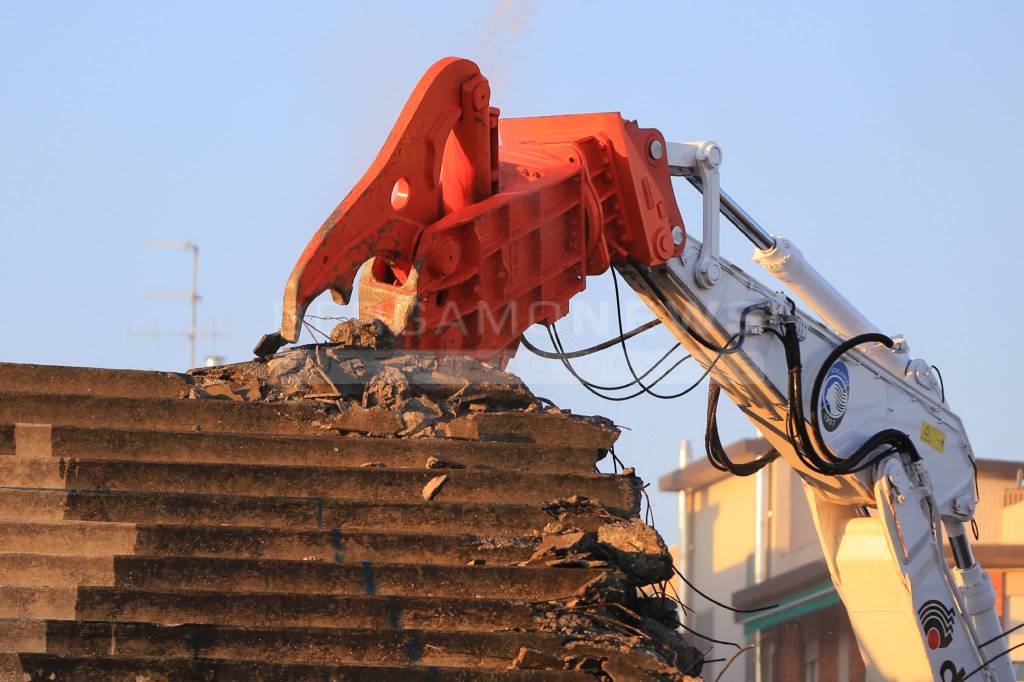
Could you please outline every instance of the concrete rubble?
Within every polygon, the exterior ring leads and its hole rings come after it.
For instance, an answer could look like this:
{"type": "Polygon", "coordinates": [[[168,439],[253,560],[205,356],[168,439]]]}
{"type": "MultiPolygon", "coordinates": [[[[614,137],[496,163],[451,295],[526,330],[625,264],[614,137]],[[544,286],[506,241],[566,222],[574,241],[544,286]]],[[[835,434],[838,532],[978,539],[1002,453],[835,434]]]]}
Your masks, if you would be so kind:
{"type": "MultiPolygon", "coordinates": [[[[547,412],[520,379],[491,365],[466,357],[397,352],[389,332],[379,321],[350,320],[337,325],[331,333],[332,344],[300,347],[280,353],[265,363],[256,361],[218,368],[192,370],[192,397],[240,400],[316,400],[330,411],[325,427],[346,432],[388,437],[486,438],[487,433],[516,438],[520,424],[500,426],[508,412],[536,414],[541,417],[529,437],[536,438],[552,428],[571,433],[573,423],[585,426],[590,440],[595,426],[606,435],[605,449],[613,443],[619,432],[609,421],[593,417],[578,417],[551,407],[547,412]]],[[[616,512],[579,495],[552,501],[544,507],[553,519],[535,533],[534,553],[522,566],[608,568],[608,572],[588,583],[572,599],[548,604],[536,614],[541,627],[566,637],[563,656],[523,648],[510,667],[518,669],[587,671],[614,680],[685,680],[700,672],[701,653],[681,637],[675,604],[647,595],[641,588],[673,578],[672,558],[659,533],[636,516],[616,512]]],[[[446,474],[431,479],[421,492],[425,501],[433,500],[447,480],[446,474]]],[[[463,466],[431,456],[426,463],[427,469],[455,469],[463,466]]],[[[633,469],[625,469],[623,476],[634,477],[633,469]]]]}
{"type": "Polygon", "coordinates": [[[190,397],[254,401],[314,401],[323,405],[329,420],[323,427],[346,433],[385,437],[470,437],[479,430],[473,417],[488,412],[518,411],[539,412],[540,404],[521,380],[486,363],[461,356],[402,352],[394,350],[394,339],[381,323],[355,320],[337,324],[331,335],[338,343],[302,346],[279,353],[266,361],[253,361],[219,367],[194,369],[188,372],[193,382],[190,397]]]}

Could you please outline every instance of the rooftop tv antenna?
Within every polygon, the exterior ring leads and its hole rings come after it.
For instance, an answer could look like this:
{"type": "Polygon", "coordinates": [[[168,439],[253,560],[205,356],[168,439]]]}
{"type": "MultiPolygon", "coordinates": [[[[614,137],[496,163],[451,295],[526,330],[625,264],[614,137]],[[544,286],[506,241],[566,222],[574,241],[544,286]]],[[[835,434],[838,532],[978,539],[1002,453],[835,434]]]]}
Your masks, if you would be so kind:
{"type": "Polygon", "coordinates": [[[189,340],[190,346],[190,354],[189,367],[196,367],[197,357],[197,340],[200,335],[212,338],[227,336],[227,334],[215,331],[201,333],[198,329],[198,302],[203,299],[198,292],[199,245],[186,241],[174,241],[148,240],[146,244],[160,248],[181,249],[192,253],[192,266],[191,287],[189,291],[147,291],[146,296],[183,299],[189,301],[191,308],[191,322],[189,330],[184,332],[163,332],[157,331],[136,333],[132,335],[157,337],[166,336],[183,336],[189,340]]]}

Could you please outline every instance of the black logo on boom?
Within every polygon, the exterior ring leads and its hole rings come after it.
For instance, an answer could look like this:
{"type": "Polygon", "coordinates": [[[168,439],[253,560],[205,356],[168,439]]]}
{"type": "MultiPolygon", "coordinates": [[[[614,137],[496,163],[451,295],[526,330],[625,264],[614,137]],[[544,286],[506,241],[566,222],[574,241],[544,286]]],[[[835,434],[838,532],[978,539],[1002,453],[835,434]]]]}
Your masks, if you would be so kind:
{"type": "Polygon", "coordinates": [[[820,407],[821,419],[826,430],[830,432],[835,431],[840,424],[846,412],[850,396],[850,379],[848,369],[844,362],[838,361],[830,368],[825,378],[820,400],[820,407]]]}
{"type": "Polygon", "coordinates": [[[953,640],[954,611],[938,600],[925,601],[917,611],[928,646],[932,650],[948,647],[953,640]]]}

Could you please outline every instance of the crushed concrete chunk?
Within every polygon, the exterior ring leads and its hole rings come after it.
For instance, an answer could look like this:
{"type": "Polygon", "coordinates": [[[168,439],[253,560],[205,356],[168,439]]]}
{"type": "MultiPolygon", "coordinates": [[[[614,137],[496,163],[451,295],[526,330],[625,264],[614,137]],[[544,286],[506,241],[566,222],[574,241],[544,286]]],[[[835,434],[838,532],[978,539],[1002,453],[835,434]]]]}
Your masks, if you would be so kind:
{"type": "Polygon", "coordinates": [[[401,416],[406,428],[398,435],[407,436],[432,435],[434,426],[445,414],[436,403],[425,397],[419,396],[406,401],[400,406],[401,416]]]}
{"type": "Polygon", "coordinates": [[[354,319],[340,322],[332,330],[330,336],[332,342],[346,348],[353,347],[367,349],[390,349],[395,347],[394,336],[380,320],[374,319],[354,319]]]}
{"type": "Polygon", "coordinates": [[[192,387],[190,391],[190,398],[226,399],[238,401],[257,401],[261,399],[261,389],[258,381],[254,378],[244,383],[237,383],[232,381],[212,382],[201,388],[192,387]]]}
{"type": "Polygon", "coordinates": [[[268,361],[266,367],[271,380],[278,381],[290,375],[295,373],[305,365],[306,357],[304,354],[292,353],[287,352],[273,357],[268,361]]]}
{"type": "Polygon", "coordinates": [[[594,502],[583,496],[575,495],[565,499],[555,500],[546,504],[543,509],[556,519],[545,527],[544,532],[557,533],[569,528],[577,528],[590,531],[596,531],[601,524],[613,522],[617,520],[630,518],[594,502]]]}
{"type": "Polygon", "coordinates": [[[344,431],[348,431],[373,436],[384,436],[397,434],[404,428],[404,424],[398,414],[381,407],[373,407],[368,409],[356,404],[349,404],[347,408],[327,423],[328,428],[344,431]]]}
{"type": "Polygon", "coordinates": [[[577,590],[576,597],[584,602],[593,602],[602,601],[626,604],[628,600],[629,588],[621,575],[608,571],[590,580],[577,590]]]}
{"type": "Polygon", "coordinates": [[[465,469],[464,465],[454,462],[438,458],[434,456],[429,456],[426,462],[425,467],[428,469],[465,469]]]}
{"type": "Polygon", "coordinates": [[[405,402],[410,390],[409,382],[401,371],[393,367],[385,366],[367,383],[363,398],[363,407],[369,407],[378,406],[390,409],[398,408],[405,402]]]}
{"type": "Polygon", "coordinates": [[[564,668],[561,659],[547,653],[525,647],[521,647],[516,657],[509,666],[510,669],[535,670],[560,670],[564,668]]]}
{"type": "Polygon", "coordinates": [[[639,585],[647,585],[669,579],[674,575],[671,556],[664,542],[655,529],[645,524],[638,518],[618,515],[582,497],[575,497],[570,500],[561,500],[547,504],[544,509],[558,518],[544,526],[541,544],[527,563],[554,566],[599,566],[606,562],[617,567],[639,585]]]}
{"type": "Polygon", "coordinates": [[[545,561],[551,557],[562,558],[572,555],[584,555],[591,554],[597,549],[596,534],[582,531],[571,531],[557,534],[545,534],[540,545],[531,558],[529,562],[545,561]]]}
{"type": "Polygon", "coordinates": [[[597,541],[605,552],[620,566],[644,585],[671,579],[673,575],[672,560],[664,541],[654,528],[645,524],[640,519],[634,518],[601,525],[597,532],[597,541]]]}
{"type": "Polygon", "coordinates": [[[430,480],[423,489],[422,496],[425,501],[430,501],[438,494],[441,488],[448,479],[448,475],[440,475],[430,480]]]}
{"type": "Polygon", "coordinates": [[[404,412],[400,415],[405,428],[397,435],[405,437],[422,436],[431,435],[433,430],[429,420],[426,416],[421,413],[413,411],[414,412],[404,412]]]}

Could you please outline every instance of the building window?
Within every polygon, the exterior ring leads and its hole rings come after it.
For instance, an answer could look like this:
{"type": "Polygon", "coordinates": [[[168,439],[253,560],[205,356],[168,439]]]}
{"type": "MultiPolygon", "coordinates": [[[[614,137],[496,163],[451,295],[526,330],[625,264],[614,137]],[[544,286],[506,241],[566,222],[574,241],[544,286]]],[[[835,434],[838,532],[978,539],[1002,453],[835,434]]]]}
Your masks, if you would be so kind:
{"type": "Polygon", "coordinates": [[[801,675],[802,682],[819,682],[819,650],[817,639],[806,641],[804,645],[802,670],[801,675]]]}

